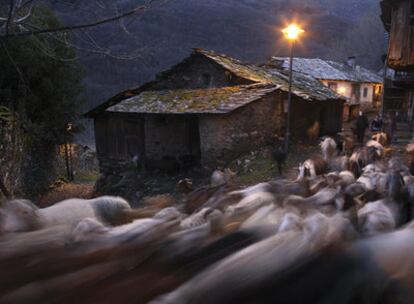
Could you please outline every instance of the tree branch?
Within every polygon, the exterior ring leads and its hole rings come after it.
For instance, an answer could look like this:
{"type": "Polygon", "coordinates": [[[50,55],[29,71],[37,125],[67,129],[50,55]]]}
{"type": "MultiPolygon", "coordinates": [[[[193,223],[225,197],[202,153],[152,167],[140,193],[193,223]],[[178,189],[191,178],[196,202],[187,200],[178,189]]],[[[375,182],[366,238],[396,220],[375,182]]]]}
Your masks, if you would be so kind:
{"type": "Polygon", "coordinates": [[[27,1],[21,5],[19,9],[21,9],[35,1],[37,0],[29,0],[27,1]]]}
{"type": "Polygon", "coordinates": [[[31,16],[32,12],[34,6],[32,4],[28,10],[27,14],[24,16],[16,20],[15,23],[17,24],[22,22],[29,18],[31,16]]]}
{"type": "Polygon", "coordinates": [[[48,33],[53,33],[66,31],[70,31],[98,26],[107,23],[115,21],[119,19],[127,17],[135,14],[139,12],[142,12],[148,9],[148,5],[142,5],[133,9],[118,15],[103,19],[90,23],[82,24],[78,25],[66,26],[54,28],[37,30],[32,30],[13,33],[7,33],[7,30],[5,35],[0,35],[0,40],[5,39],[16,37],[21,37],[41,34],[48,33]]]}
{"type": "MultiPolygon", "coordinates": [[[[47,33],[51,39],[53,39],[57,41],[73,48],[79,51],[96,54],[104,55],[115,59],[122,60],[132,60],[142,58],[137,48],[137,53],[133,55],[117,54],[112,54],[110,49],[99,46],[96,42],[94,43],[92,42],[93,38],[85,31],[82,31],[85,36],[90,37],[89,42],[82,38],[79,34],[75,32],[74,34],[78,39],[83,41],[83,42],[91,44],[93,48],[89,48],[81,47],[73,43],[66,39],[60,38],[58,36],[51,33],[47,33]]],[[[53,59],[64,61],[72,61],[77,58],[67,59],[69,58],[59,58],[53,57],[53,59]]],[[[25,26],[38,30],[39,29],[29,24],[25,24],[25,26]]],[[[45,51],[41,48],[38,48],[43,52],[45,51]]],[[[35,39],[35,36],[31,37],[35,39]]],[[[45,55],[50,56],[45,53],[45,55]]]]}
{"type": "Polygon", "coordinates": [[[10,24],[12,21],[14,13],[13,14],[14,10],[14,0],[10,0],[10,4],[8,5],[10,5],[8,17],[6,23],[5,29],[6,31],[6,35],[10,34],[9,33],[9,28],[10,24]]]}

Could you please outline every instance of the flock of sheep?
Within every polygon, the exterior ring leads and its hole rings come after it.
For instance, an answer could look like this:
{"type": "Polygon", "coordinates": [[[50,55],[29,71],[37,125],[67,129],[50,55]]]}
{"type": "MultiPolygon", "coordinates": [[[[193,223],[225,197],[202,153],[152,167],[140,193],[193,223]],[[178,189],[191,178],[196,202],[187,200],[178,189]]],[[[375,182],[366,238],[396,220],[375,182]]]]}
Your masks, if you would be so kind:
{"type": "Polygon", "coordinates": [[[414,303],[414,226],[412,222],[414,195],[414,177],[407,166],[397,158],[386,159],[386,140],[381,134],[348,155],[338,155],[337,142],[327,137],[321,144],[321,156],[312,157],[299,166],[298,178],[293,181],[278,179],[237,190],[229,183],[221,183],[219,171],[213,174],[213,185],[188,192],[180,205],[169,196],[160,196],[147,200],[146,208],[134,209],[123,199],[115,197],[101,197],[90,200],[70,199],[40,210],[28,200],[15,200],[2,203],[0,210],[0,303],[127,303],[176,304],[331,303],[414,303]]]}

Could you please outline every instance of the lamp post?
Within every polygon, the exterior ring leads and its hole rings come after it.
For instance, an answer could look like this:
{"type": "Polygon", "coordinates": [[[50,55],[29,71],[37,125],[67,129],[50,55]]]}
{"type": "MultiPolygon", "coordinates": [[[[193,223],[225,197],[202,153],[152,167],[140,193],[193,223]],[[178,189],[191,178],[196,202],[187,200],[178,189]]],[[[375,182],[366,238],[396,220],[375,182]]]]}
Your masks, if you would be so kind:
{"type": "Polygon", "coordinates": [[[66,164],[67,176],[69,181],[73,181],[74,177],[73,173],[72,154],[72,148],[69,139],[71,135],[70,134],[73,130],[73,125],[70,123],[68,123],[65,128],[66,131],[65,136],[64,150],[65,152],[65,160],[66,164]]]}
{"type": "Polygon", "coordinates": [[[295,24],[292,24],[282,30],[282,32],[287,40],[289,41],[290,47],[289,45],[290,50],[289,71],[289,84],[288,97],[287,114],[285,140],[285,146],[284,148],[286,153],[288,152],[289,146],[290,131],[291,109],[292,92],[293,72],[293,57],[294,45],[300,34],[304,33],[304,30],[295,24]]]}

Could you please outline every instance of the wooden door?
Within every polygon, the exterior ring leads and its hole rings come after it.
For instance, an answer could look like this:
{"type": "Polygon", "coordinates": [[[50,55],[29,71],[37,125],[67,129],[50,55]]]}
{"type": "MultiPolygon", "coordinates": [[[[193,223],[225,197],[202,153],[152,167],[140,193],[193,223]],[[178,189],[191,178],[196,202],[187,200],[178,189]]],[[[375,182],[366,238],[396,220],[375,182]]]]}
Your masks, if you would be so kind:
{"type": "Polygon", "coordinates": [[[124,141],[125,156],[132,157],[137,155],[141,157],[145,155],[145,137],[144,131],[143,120],[139,118],[140,119],[127,119],[123,121],[124,141]]]}

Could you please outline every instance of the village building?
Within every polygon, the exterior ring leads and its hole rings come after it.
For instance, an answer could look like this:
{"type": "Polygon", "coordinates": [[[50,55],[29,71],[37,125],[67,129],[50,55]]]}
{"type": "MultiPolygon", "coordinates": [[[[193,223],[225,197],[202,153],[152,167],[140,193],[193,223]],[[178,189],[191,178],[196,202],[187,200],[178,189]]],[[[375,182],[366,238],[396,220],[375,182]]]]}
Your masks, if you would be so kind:
{"type": "Polygon", "coordinates": [[[382,13],[381,17],[384,24],[385,28],[389,33],[389,45],[387,59],[386,79],[384,95],[384,112],[392,117],[396,117],[398,121],[407,123],[411,131],[414,120],[414,1],[410,0],[382,0],[381,5],[382,13]]]}
{"type": "MultiPolygon", "coordinates": [[[[316,58],[294,58],[293,67],[294,71],[307,74],[321,81],[322,83],[342,96],[347,100],[344,111],[344,120],[347,121],[355,117],[360,109],[364,111],[377,111],[381,106],[381,101],[383,82],[382,77],[375,73],[367,69],[356,64],[356,57],[349,57],[345,63],[341,63],[333,61],[316,58]]],[[[289,69],[289,65],[290,59],[285,57],[273,57],[268,64],[284,68],[285,70],[289,69]]]]}
{"type": "MultiPolygon", "coordinates": [[[[204,165],[223,165],[244,153],[266,145],[273,145],[276,135],[283,135],[285,122],[288,86],[288,75],[284,71],[247,64],[227,56],[196,48],[189,57],[170,69],[157,75],[156,79],[138,88],[122,92],[89,112],[87,116],[94,119],[97,153],[101,169],[104,173],[119,170],[132,159],[145,161],[147,168],[173,159],[185,166],[189,162],[200,163],[204,165]]],[[[334,134],[341,130],[344,99],[309,75],[294,73],[291,129],[293,138],[299,139],[304,137],[308,128],[318,121],[321,126],[321,135],[334,134]]]]}

